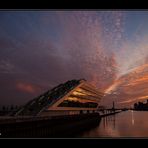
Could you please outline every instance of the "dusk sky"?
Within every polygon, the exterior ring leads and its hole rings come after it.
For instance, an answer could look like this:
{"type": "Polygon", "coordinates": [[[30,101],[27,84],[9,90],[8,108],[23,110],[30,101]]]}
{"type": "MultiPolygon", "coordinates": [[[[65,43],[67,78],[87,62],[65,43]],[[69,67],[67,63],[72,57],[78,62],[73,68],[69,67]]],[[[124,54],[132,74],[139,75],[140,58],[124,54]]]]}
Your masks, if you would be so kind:
{"type": "Polygon", "coordinates": [[[148,11],[0,11],[0,91],[0,104],[5,105],[10,104],[23,104],[60,83],[64,83],[68,80],[85,78],[89,82],[98,87],[98,89],[107,93],[104,99],[107,103],[115,99],[118,105],[128,105],[138,101],[142,101],[148,98],[148,26],[148,11]]]}

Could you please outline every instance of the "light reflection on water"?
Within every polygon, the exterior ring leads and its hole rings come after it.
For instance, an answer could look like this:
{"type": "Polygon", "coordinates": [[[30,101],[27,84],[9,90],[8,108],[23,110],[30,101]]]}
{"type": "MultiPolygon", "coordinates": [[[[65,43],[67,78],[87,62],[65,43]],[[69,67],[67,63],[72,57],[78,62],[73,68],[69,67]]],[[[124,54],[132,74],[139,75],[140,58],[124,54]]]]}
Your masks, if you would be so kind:
{"type": "Polygon", "coordinates": [[[148,137],[148,121],[147,116],[148,118],[148,112],[140,111],[126,111],[118,114],[102,118],[100,124],[95,128],[85,132],[80,136],[82,137],[148,137]]]}

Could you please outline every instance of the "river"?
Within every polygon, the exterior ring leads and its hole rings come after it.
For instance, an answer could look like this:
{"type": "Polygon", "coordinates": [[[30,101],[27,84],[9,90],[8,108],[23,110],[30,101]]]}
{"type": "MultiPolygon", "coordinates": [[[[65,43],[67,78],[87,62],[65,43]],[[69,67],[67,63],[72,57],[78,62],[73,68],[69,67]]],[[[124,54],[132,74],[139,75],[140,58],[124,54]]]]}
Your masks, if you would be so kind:
{"type": "Polygon", "coordinates": [[[90,138],[101,137],[99,138],[106,137],[148,137],[148,111],[136,111],[128,110],[130,111],[125,111],[111,116],[103,117],[100,122],[100,124],[96,127],[88,131],[83,132],[79,137],[85,137],[90,138]]]}

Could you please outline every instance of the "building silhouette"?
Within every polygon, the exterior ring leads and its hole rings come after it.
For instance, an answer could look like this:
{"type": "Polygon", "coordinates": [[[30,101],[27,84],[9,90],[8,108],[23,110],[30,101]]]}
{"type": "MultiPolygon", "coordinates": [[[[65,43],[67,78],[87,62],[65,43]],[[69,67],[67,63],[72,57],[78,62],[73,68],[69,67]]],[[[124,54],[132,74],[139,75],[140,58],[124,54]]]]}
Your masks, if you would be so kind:
{"type": "Polygon", "coordinates": [[[148,111],[148,98],[146,103],[140,102],[134,104],[134,110],[143,110],[148,111]]]}

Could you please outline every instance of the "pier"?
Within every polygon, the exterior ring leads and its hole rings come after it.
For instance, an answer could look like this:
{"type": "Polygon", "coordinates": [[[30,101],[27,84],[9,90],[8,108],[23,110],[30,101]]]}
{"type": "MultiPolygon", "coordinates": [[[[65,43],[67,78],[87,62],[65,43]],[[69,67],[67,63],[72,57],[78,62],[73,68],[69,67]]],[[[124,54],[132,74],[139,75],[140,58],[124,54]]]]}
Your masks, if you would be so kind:
{"type": "Polygon", "coordinates": [[[124,111],[120,109],[114,110],[110,109],[106,109],[102,111],[100,111],[100,116],[103,117],[113,115],[121,112],[124,111]]]}
{"type": "Polygon", "coordinates": [[[100,122],[102,117],[110,116],[121,112],[124,110],[111,110],[107,109],[109,110],[104,110],[104,113],[90,113],[75,115],[54,116],[50,117],[49,116],[39,117],[10,117],[4,118],[0,120],[0,131],[1,135],[0,138],[27,138],[52,137],[72,137],[77,134],[86,130],[86,131],[94,127],[98,126],[100,122]]]}
{"type": "Polygon", "coordinates": [[[0,131],[1,135],[0,138],[44,138],[49,137],[47,138],[62,137],[74,137],[72,136],[80,132],[87,130],[96,126],[100,123],[101,118],[99,114],[97,113],[93,113],[91,114],[71,115],[60,116],[48,117],[27,117],[21,118],[18,117],[14,119],[12,118],[8,119],[3,119],[3,122],[0,122],[0,131]]]}

